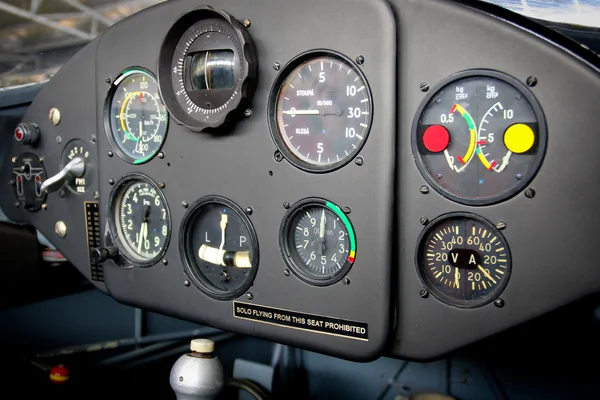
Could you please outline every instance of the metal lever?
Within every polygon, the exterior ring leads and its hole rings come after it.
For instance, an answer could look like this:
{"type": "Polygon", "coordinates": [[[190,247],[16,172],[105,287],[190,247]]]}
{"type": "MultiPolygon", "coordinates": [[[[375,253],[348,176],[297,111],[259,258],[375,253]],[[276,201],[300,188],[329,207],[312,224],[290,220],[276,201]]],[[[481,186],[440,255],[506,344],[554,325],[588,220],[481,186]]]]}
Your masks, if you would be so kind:
{"type": "Polygon", "coordinates": [[[57,174],[49,178],[42,183],[40,190],[43,192],[54,192],[60,189],[68,179],[72,176],[77,177],[81,177],[85,172],[85,163],[83,159],[79,157],[77,157],[72,160],[57,174]]]}

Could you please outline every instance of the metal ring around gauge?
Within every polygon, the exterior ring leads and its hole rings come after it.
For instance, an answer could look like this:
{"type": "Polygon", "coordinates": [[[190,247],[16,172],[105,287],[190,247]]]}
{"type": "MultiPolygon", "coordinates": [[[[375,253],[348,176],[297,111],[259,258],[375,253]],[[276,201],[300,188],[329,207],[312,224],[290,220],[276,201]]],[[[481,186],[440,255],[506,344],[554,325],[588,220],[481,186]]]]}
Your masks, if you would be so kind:
{"type": "MultiPolygon", "coordinates": [[[[269,128],[273,142],[277,148],[292,165],[307,172],[318,173],[324,173],[339,169],[346,165],[360,153],[366,142],[372,126],[373,118],[373,99],[369,83],[361,69],[354,61],[341,53],[326,49],[314,49],[303,53],[290,60],[280,71],[275,80],[270,92],[268,103],[268,118],[269,128]],[[285,83],[292,78],[291,73],[304,64],[321,57],[326,57],[339,63],[341,69],[343,65],[348,69],[348,73],[355,72],[357,80],[360,80],[363,87],[358,88],[358,92],[364,90],[365,97],[359,104],[364,110],[356,108],[359,113],[367,116],[367,123],[360,123],[363,135],[359,135],[355,132],[345,133],[361,139],[355,144],[351,142],[352,148],[336,160],[322,164],[307,161],[301,158],[290,149],[283,136],[278,120],[278,105],[281,91],[285,83]]],[[[344,132],[335,132],[340,138],[344,138],[344,132]]],[[[341,110],[344,115],[349,110],[341,110]]],[[[288,138],[290,134],[284,133],[288,138]]],[[[321,146],[320,151],[324,151],[321,146]]]]}
{"type": "Polygon", "coordinates": [[[145,175],[140,173],[130,173],[121,178],[115,185],[110,195],[108,207],[109,217],[108,219],[109,229],[106,240],[107,245],[116,245],[120,252],[114,264],[125,268],[130,267],[149,267],[155,265],[164,255],[169,247],[171,236],[171,216],[168,204],[165,196],[161,189],[156,185],[152,179],[145,175]],[[145,260],[133,256],[127,246],[123,243],[119,233],[119,228],[116,223],[117,217],[117,208],[128,184],[137,181],[146,183],[154,189],[160,197],[165,210],[165,218],[167,222],[168,230],[161,251],[155,256],[150,259],[145,260]]]}

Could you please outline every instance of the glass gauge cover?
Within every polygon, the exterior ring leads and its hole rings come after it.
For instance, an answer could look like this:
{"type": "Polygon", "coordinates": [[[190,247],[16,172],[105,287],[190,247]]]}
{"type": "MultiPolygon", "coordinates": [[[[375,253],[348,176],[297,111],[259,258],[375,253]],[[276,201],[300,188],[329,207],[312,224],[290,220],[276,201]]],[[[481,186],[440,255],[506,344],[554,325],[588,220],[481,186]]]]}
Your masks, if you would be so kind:
{"type": "Polygon", "coordinates": [[[337,53],[319,50],[302,54],[290,62],[282,71],[276,81],[271,96],[269,111],[270,126],[274,142],[291,163],[302,169],[313,172],[325,172],[341,167],[350,161],[361,149],[368,137],[371,125],[373,108],[371,93],[366,79],[360,70],[351,60],[337,53]]]}
{"type": "Polygon", "coordinates": [[[307,283],[318,286],[330,285],[339,281],[346,275],[354,263],[356,255],[356,239],[352,225],[341,209],[336,205],[328,201],[317,198],[309,198],[296,203],[285,216],[281,227],[280,238],[280,247],[285,261],[295,275],[307,283]]]}
{"type": "Polygon", "coordinates": [[[116,243],[122,255],[135,266],[149,266],[154,264],[164,255],[170,240],[171,223],[169,210],[163,193],[149,178],[140,174],[130,174],[117,183],[111,195],[110,204],[110,224],[113,237],[116,236],[116,243]]]}
{"type": "Polygon", "coordinates": [[[245,213],[234,203],[226,198],[215,196],[210,196],[198,200],[185,215],[180,232],[180,249],[185,269],[194,284],[203,292],[213,298],[220,300],[229,300],[240,296],[251,286],[257,271],[259,258],[258,241],[254,228],[245,213]]]}
{"type": "Polygon", "coordinates": [[[439,85],[440,89],[427,96],[417,113],[413,126],[412,145],[417,165],[425,178],[440,194],[461,203],[471,205],[485,205],[499,202],[515,195],[531,181],[541,165],[545,150],[547,138],[545,121],[541,108],[528,88],[513,78],[499,72],[486,70],[473,70],[460,73],[445,80],[439,85]]]}
{"type": "Polygon", "coordinates": [[[416,260],[419,275],[424,285],[434,297],[447,304],[462,308],[473,308],[482,306],[498,298],[507,284],[511,269],[511,255],[506,241],[502,235],[490,222],[476,215],[465,213],[451,213],[438,218],[429,225],[420,236],[416,260]]]}
{"type": "Polygon", "coordinates": [[[142,164],[152,159],[162,147],[167,133],[168,123],[168,113],[159,93],[158,84],[153,76],[145,69],[133,68],[123,72],[112,84],[107,100],[106,111],[107,115],[106,128],[109,141],[114,151],[125,161],[135,164],[142,164]]]}

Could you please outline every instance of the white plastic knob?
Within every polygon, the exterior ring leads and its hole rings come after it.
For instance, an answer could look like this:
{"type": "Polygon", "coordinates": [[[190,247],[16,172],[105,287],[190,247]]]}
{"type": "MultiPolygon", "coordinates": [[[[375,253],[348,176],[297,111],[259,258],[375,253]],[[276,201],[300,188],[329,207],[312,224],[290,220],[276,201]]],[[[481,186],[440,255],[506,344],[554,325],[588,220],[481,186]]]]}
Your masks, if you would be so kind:
{"type": "Polygon", "coordinates": [[[212,340],[208,339],[193,339],[190,344],[190,350],[194,352],[205,353],[212,353],[214,350],[214,343],[212,340]]]}

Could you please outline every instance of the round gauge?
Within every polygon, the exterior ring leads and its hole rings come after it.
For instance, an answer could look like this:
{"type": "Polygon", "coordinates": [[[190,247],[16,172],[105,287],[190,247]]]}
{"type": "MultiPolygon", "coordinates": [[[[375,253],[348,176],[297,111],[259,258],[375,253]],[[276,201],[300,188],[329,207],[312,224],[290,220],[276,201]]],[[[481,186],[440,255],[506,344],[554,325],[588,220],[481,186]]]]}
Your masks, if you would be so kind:
{"type": "Polygon", "coordinates": [[[111,195],[110,202],[110,216],[109,223],[114,237],[116,233],[116,242],[121,254],[136,266],[149,266],[155,264],[165,253],[170,239],[171,229],[171,222],[169,210],[163,193],[149,178],[140,174],[130,174],[117,183],[111,195]]]}
{"type": "Polygon", "coordinates": [[[148,71],[137,68],[133,68],[123,72],[113,83],[109,92],[105,109],[106,116],[106,129],[109,141],[113,149],[122,159],[130,163],[137,164],[145,163],[154,157],[163,145],[167,133],[168,121],[168,114],[159,94],[158,84],[154,78],[148,71]]]}
{"type": "Polygon", "coordinates": [[[83,194],[87,192],[87,188],[92,184],[91,180],[94,180],[94,174],[89,172],[94,168],[90,159],[91,155],[91,151],[90,148],[86,142],[80,139],[74,139],[68,143],[63,150],[61,158],[60,168],[62,169],[72,160],[77,157],[81,158],[85,164],[85,169],[84,173],[81,177],[77,177],[70,175],[65,182],[65,186],[72,192],[76,194],[83,194]]]}
{"type": "Polygon", "coordinates": [[[427,181],[441,194],[460,203],[471,205],[485,205],[499,202],[515,195],[531,181],[541,165],[545,150],[547,137],[545,120],[541,108],[529,90],[513,78],[495,71],[475,70],[455,75],[442,82],[439,89],[427,97],[418,112],[414,122],[412,139],[413,151],[418,166],[427,181]]]}
{"type": "Polygon", "coordinates": [[[482,306],[496,299],[506,286],[511,270],[511,258],[509,248],[502,234],[488,221],[475,215],[464,213],[451,213],[434,220],[420,236],[416,262],[421,280],[431,294],[444,303],[463,308],[472,308],[482,306]]]}
{"type": "Polygon", "coordinates": [[[257,68],[256,50],[253,42],[245,27],[225,11],[216,11],[208,6],[204,6],[181,17],[170,30],[166,36],[159,57],[158,76],[163,97],[172,117],[193,131],[202,131],[206,129],[215,129],[233,122],[248,106],[256,84],[257,68]]]}
{"type": "Polygon", "coordinates": [[[180,249],[186,271],[196,286],[207,295],[218,300],[229,300],[237,297],[244,293],[251,285],[257,272],[259,256],[257,236],[249,219],[237,205],[226,198],[214,196],[199,199],[186,214],[182,224],[180,236],[180,249]]]}
{"type": "Polygon", "coordinates": [[[340,167],[348,162],[360,151],[368,136],[372,119],[372,97],[366,79],[360,70],[347,58],[339,54],[328,51],[313,51],[301,55],[288,64],[279,75],[271,95],[269,114],[272,136],[277,146],[291,163],[304,170],[315,172],[326,172],[340,167]]]}
{"type": "Polygon", "coordinates": [[[330,285],[337,282],[345,276],[353,264],[356,256],[356,241],[354,231],[348,218],[338,206],[326,200],[315,198],[309,198],[296,203],[285,216],[281,227],[280,238],[280,246],[286,263],[297,277],[308,283],[319,286],[330,285]]]}

